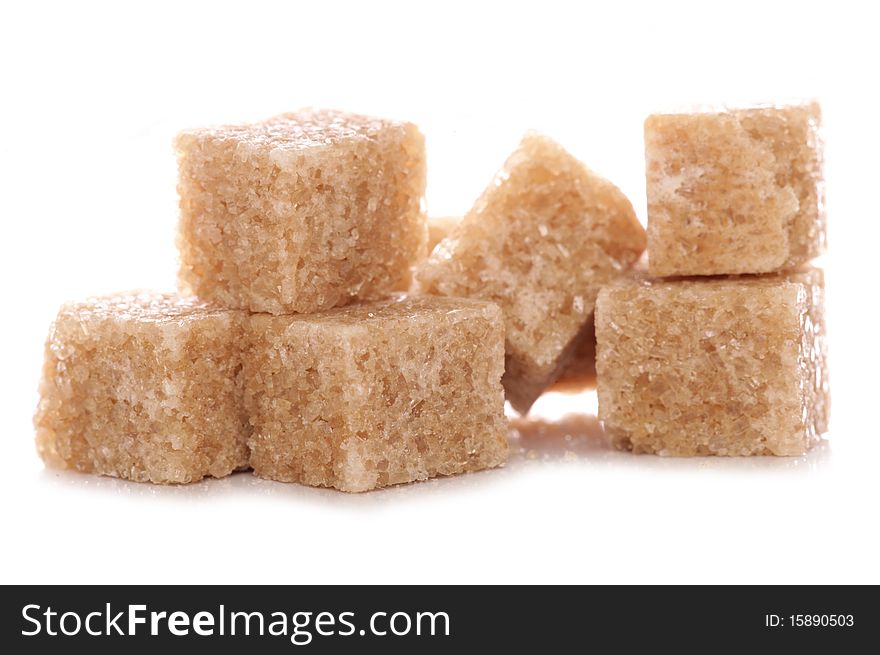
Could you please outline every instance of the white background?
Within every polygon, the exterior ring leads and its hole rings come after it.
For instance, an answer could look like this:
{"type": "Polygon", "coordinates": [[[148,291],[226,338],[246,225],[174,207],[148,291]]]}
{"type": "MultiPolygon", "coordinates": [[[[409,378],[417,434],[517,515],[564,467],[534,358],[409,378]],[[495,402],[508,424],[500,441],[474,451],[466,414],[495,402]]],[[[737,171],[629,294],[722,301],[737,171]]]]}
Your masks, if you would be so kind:
{"type": "Polygon", "coordinates": [[[351,2],[265,3],[4,3],[0,12],[0,169],[3,229],[2,414],[4,429],[0,582],[880,582],[878,524],[880,433],[877,424],[877,353],[878,125],[877,23],[864,2],[608,3],[351,2]],[[688,103],[763,101],[805,96],[819,97],[825,109],[831,250],[826,258],[832,355],[833,423],[829,441],[803,459],[672,460],[610,452],[593,417],[596,395],[544,397],[534,413],[549,423],[520,426],[529,434],[506,469],[356,496],[255,480],[247,474],[188,487],[165,488],[44,470],[34,451],[31,419],[45,333],[61,301],[134,287],[173,288],[175,272],[176,170],[169,141],[181,127],[263,117],[310,104],[406,118],[422,126],[429,149],[429,210],[436,214],[463,213],[527,128],[542,129],[625,190],[645,221],[641,120],[652,110],[688,103]]]}

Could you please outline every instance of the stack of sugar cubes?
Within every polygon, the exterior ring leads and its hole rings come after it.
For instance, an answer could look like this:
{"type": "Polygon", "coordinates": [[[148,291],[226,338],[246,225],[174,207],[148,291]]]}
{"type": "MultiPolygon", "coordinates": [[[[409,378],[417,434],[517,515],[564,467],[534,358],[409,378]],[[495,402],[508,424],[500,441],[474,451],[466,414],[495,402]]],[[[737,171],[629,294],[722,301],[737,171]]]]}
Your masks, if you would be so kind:
{"type": "Polygon", "coordinates": [[[154,483],[185,483],[249,468],[263,478],[356,491],[499,466],[508,454],[504,398],[522,415],[553,384],[588,385],[598,369],[600,410],[615,443],[635,450],[673,454],[801,453],[826,425],[821,273],[795,267],[815,255],[824,241],[816,117],[813,106],[709,117],[658,117],[648,120],[649,234],[644,233],[626,196],[548,138],[529,133],[463,219],[426,219],[423,210],[426,162],[423,137],[412,124],[332,111],[300,111],[259,123],[184,131],[176,141],[180,173],[180,294],[133,292],[64,305],[49,332],[35,424],[38,451],[48,465],[154,483]],[[637,263],[648,242],[652,275],[767,274],[759,277],[651,281],[637,263]]]}
{"type": "Polygon", "coordinates": [[[649,116],[645,123],[648,212],[648,271],[604,288],[598,297],[596,319],[599,414],[613,443],[621,449],[665,455],[802,455],[827,431],[829,405],[822,270],[809,265],[825,248],[826,223],[819,105],[810,104],[649,116]]]}

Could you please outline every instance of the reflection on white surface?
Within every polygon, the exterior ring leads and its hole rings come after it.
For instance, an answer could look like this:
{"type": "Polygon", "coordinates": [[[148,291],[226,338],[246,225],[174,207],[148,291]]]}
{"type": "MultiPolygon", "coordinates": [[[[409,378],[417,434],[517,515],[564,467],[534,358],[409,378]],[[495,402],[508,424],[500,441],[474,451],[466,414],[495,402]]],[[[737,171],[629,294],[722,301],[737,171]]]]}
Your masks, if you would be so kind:
{"type": "Polygon", "coordinates": [[[340,507],[364,507],[372,505],[391,504],[441,493],[448,494],[458,491],[471,491],[480,486],[489,485],[508,472],[507,468],[428,480],[424,482],[396,486],[365,493],[352,494],[329,489],[261,479],[248,472],[239,472],[222,479],[206,479],[197,483],[185,485],[157,485],[73,472],[44,469],[39,475],[40,483],[56,487],[56,491],[71,490],[99,495],[200,503],[218,501],[231,496],[246,500],[250,497],[257,503],[261,498],[270,497],[290,503],[293,508],[296,503],[316,503],[340,507]]]}

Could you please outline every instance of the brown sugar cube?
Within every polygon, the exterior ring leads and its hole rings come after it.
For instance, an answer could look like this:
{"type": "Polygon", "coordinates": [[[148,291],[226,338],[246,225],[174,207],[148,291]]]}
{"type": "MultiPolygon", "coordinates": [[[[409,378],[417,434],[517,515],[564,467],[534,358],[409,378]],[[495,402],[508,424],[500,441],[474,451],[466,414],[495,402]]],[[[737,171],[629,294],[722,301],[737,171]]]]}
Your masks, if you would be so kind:
{"type": "Polygon", "coordinates": [[[427,224],[428,228],[428,240],[427,251],[429,255],[432,252],[438,243],[447,237],[453,229],[461,220],[461,216],[447,216],[439,217],[429,216],[427,224]]]}
{"type": "Polygon", "coordinates": [[[477,298],[498,302],[504,312],[506,332],[506,369],[503,381],[508,400],[519,413],[526,413],[540,394],[555,381],[577,347],[577,338],[592,315],[598,289],[627,271],[645,248],[645,234],[628,200],[618,188],[595,174],[549,138],[531,134],[526,137],[470,211],[416,273],[425,293],[477,298]]]}
{"type": "Polygon", "coordinates": [[[818,135],[821,115],[817,102],[802,105],[774,106],[709,113],[651,115],[644,124],[648,210],[648,246],[650,274],[658,276],[734,274],[771,272],[797,267],[820,255],[825,247],[826,222],[824,196],[822,144],[818,135]]]}
{"type": "Polygon", "coordinates": [[[829,403],[823,301],[824,286],[822,270],[813,268],[790,273],[713,279],[687,279],[671,281],[629,280],[604,288],[598,297],[596,319],[599,416],[616,447],[639,453],[680,456],[705,455],[802,455],[827,431],[829,403]]]}
{"type": "Polygon", "coordinates": [[[424,255],[427,232],[421,207],[425,188],[424,138],[413,124],[332,111],[305,111],[281,115],[260,123],[183,131],[176,140],[179,164],[180,217],[178,238],[181,289],[229,307],[272,313],[313,312],[343,305],[355,299],[379,299],[394,291],[407,289],[412,279],[411,270],[424,255]]]}
{"type": "Polygon", "coordinates": [[[241,312],[218,309],[202,301],[168,294],[135,293],[89,299],[62,307],[53,325],[46,346],[38,409],[34,418],[38,453],[49,466],[155,483],[188,483],[210,476],[219,478],[247,465],[248,422],[243,410],[239,351],[245,315],[241,312]]]}
{"type": "Polygon", "coordinates": [[[491,303],[453,298],[404,298],[354,305],[319,314],[282,316],[254,315],[250,323],[250,348],[245,360],[245,395],[254,431],[250,441],[252,466],[259,477],[355,492],[497,466],[505,462],[508,450],[501,378],[503,370],[503,324],[500,309],[491,303]]]}

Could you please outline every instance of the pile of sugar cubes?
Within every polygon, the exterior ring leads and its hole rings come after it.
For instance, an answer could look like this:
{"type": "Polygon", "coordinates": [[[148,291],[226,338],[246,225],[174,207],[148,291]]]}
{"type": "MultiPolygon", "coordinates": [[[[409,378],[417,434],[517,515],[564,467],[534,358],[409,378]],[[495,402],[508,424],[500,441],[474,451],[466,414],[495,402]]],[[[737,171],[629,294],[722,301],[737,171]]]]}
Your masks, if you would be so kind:
{"type": "Polygon", "coordinates": [[[819,106],[811,104],[650,116],[645,124],[648,218],[647,235],[623,193],[545,136],[528,134],[465,217],[427,219],[423,211],[426,171],[424,138],[413,124],[332,111],[302,111],[251,124],[189,130],[178,135],[180,294],[131,292],[63,305],[48,336],[35,425],[38,452],[49,466],[157,483],[186,483],[250,468],[260,477],[354,492],[503,465],[509,452],[505,400],[522,415],[546,389],[598,387],[600,419],[617,448],[664,455],[800,455],[827,429],[828,405],[822,271],[807,264],[825,248],[819,106]]]}

